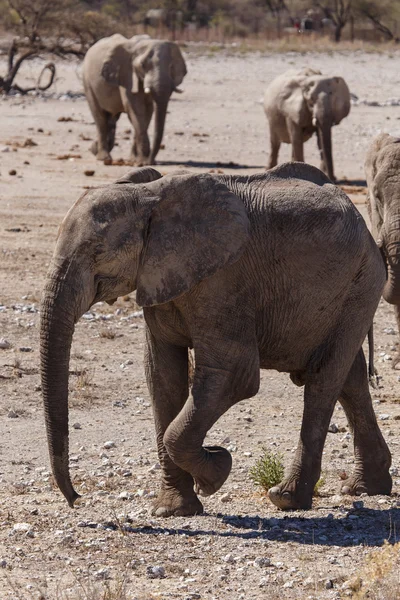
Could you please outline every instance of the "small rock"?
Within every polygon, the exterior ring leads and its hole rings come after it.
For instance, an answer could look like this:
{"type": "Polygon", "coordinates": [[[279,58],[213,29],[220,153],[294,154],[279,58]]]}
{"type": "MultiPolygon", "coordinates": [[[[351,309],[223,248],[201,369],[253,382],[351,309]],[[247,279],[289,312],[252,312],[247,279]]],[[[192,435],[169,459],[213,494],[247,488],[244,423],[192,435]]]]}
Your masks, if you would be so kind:
{"type": "Polygon", "coordinates": [[[327,580],[325,583],[325,589],[332,589],[333,587],[333,581],[331,580],[327,580]]]}
{"type": "Polygon", "coordinates": [[[226,493],[222,495],[220,499],[221,499],[221,502],[226,503],[230,502],[232,499],[231,495],[228,493],[226,493]]]}
{"type": "Polygon", "coordinates": [[[15,411],[11,410],[8,413],[8,418],[10,418],[15,419],[19,417],[19,416],[15,411]]]}
{"type": "Polygon", "coordinates": [[[82,429],[81,424],[78,422],[77,422],[73,424],[73,428],[77,430],[78,430],[82,429]]]}
{"type": "Polygon", "coordinates": [[[5,559],[1,559],[0,562],[0,568],[7,568],[7,561],[5,559]]]}
{"type": "Polygon", "coordinates": [[[95,171],[93,170],[85,170],[84,173],[85,176],[89,176],[89,177],[94,175],[95,173],[95,171]]]}
{"type": "Polygon", "coordinates": [[[161,579],[165,577],[165,570],[163,566],[148,566],[147,569],[147,574],[148,578],[153,579],[161,579]]]}
{"type": "Polygon", "coordinates": [[[31,531],[31,526],[29,523],[23,522],[19,522],[21,523],[15,523],[13,527],[13,531],[16,532],[22,532],[26,533],[30,531],[31,531]]]}
{"type": "Polygon", "coordinates": [[[235,562],[234,556],[230,553],[223,557],[224,562],[226,562],[230,564],[234,564],[235,562]]]}
{"type": "Polygon", "coordinates": [[[353,508],[357,509],[361,509],[364,508],[364,502],[362,501],[354,501],[353,504],[353,508]]]}
{"type": "Polygon", "coordinates": [[[0,349],[9,349],[11,348],[11,344],[5,339],[4,338],[0,338],[0,349]]]}
{"type": "Polygon", "coordinates": [[[388,420],[390,419],[390,415],[389,414],[381,413],[383,414],[379,414],[379,419],[382,421],[388,420]]]}
{"type": "Polygon", "coordinates": [[[110,578],[110,571],[108,568],[104,568],[95,572],[94,575],[96,579],[105,580],[111,579],[110,578]]]}
{"type": "Polygon", "coordinates": [[[331,423],[328,428],[328,432],[333,433],[338,433],[339,429],[338,425],[334,423],[331,423]]]}
{"type": "Polygon", "coordinates": [[[106,441],[103,446],[105,449],[109,449],[117,447],[114,441],[106,441]]]}
{"type": "Polygon", "coordinates": [[[130,500],[132,498],[132,494],[127,491],[123,491],[119,494],[118,498],[122,500],[130,500]]]}
{"type": "Polygon", "coordinates": [[[9,171],[9,175],[11,176],[15,176],[17,173],[18,172],[14,169],[12,169],[9,171]]]}
{"type": "Polygon", "coordinates": [[[271,560],[267,557],[258,557],[253,561],[254,566],[256,566],[260,568],[264,567],[268,567],[271,566],[271,560]]]}

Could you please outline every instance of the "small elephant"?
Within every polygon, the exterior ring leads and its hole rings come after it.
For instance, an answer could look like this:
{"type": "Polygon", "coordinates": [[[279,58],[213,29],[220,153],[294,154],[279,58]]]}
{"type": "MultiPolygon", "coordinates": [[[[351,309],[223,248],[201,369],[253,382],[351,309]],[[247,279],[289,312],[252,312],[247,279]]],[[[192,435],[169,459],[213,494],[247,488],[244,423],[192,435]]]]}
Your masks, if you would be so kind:
{"type": "MultiPolygon", "coordinates": [[[[370,145],[367,154],[365,164],[366,181],[368,186],[367,203],[371,224],[372,233],[381,251],[385,261],[387,273],[387,281],[383,291],[383,297],[388,303],[393,304],[399,333],[400,333],[400,138],[393,137],[388,134],[384,133],[377,136],[370,145]]],[[[398,368],[400,361],[399,353],[393,363],[393,368],[398,368]]]]}
{"type": "Polygon", "coordinates": [[[264,101],[264,109],[269,123],[270,135],[270,153],[267,169],[274,167],[277,163],[278,155],[281,142],[292,143],[292,161],[304,161],[303,144],[316,132],[321,158],[321,169],[331,180],[335,181],[332,152],[331,130],[332,126],[338,124],[350,113],[350,93],[346,82],[340,77],[329,77],[322,75],[320,71],[305,68],[299,71],[292,70],[284,73],[271,82],[265,92],[264,101]]]}
{"type": "Polygon", "coordinates": [[[68,212],[61,226],[44,293],[41,308],[41,376],[49,449],[54,478],[71,507],[78,496],[72,485],[68,465],[68,370],[74,324],[96,301],[112,302],[118,297],[136,290],[137,303],[143,307],[146,326],[145,370],[153,405],[162,487],[153,509],[157,516],[197,514],[204,510],[198,496],[216,493],[228,477],[232,462],[230,453],[220,446],[202,447],[207,431],[234,404],[258,393],[261,368],[288,372],[295,383],[304,386],[304,409],[300,438],[292,467],[284,481],[269,491],[270,499],[282,509],[311,507],[314,487],[319,478],[324,443],[336,401],[340,400],[354,434],[356,469],[341,490],[346,493],[390,494],[392,482],[389,472],[391,456],[377,424],[371,400],[362,343],[370,327],[386,279],[381,255],[363,220],[347,196],[317,169],[302,163],[288,163],[265,173],[248,177],[204,174],[173,174],[163,177],[151,167],[136,170],[110,186],[87,191],[68,212]],[[192,347],[195,356],[193,382],[190,392],[188,351],[192,347]]]}
{"type": "Polygon", "coordinates": [[[83,79],[85,94],[97,128],[98,138],[92,145],[92,151],[98,160],[111,160],[110,153],[114,145],[115,139],[116,124],[122,112],[127,113],[134,130],[134,137],[131,155],[132,164],[140,165],[153,164],[161,145],[169,100],[173,91],[180,92],[178,88],[187,72],[186,65],[179,48],[176,43],[151,39],[148,35],[139,35],[128,39],[118,33],[110,37],[101,39],[88,50],[83,63],[83,79]],[[151,149],[147,131],[155,108],[155,126],[153,143],[151,149]]]}

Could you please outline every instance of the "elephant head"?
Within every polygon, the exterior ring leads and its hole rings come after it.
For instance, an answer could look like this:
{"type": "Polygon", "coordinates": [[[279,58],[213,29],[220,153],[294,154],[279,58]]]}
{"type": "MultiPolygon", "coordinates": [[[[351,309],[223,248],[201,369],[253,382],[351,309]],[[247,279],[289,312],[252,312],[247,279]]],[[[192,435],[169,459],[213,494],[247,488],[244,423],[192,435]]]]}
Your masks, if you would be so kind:
{"type": "Polygon", "coordinates": [[[102,76],[109,84],[123,87],[135,94],[149,94],[154,102],[155,112],[155,126],[153,146],[151,152],[152,160],[156,156],[161,144],[165,124],[168,102],[173,91],[180,92],[178,88],[187,72],[186,65],[177,43],[166,41],[154,40],[145,35],[135,36],[128,40],[120,36],[107,54],[102,66],[102,76]]]}
{"type": "Polygon", "coordinates": [[[104,301],[111,303],[119,296],[137,290],[137,301],[142,307],[166,303],[187,292],[194,286],[224,267],[236,261],[244,251],[248,237],[249,222],[243,202],[224,185],[221,179],[207,175],[173,175],[163,178],[155,169],[143,168],[132,172],[109,186],[88,191],[72,207],[61,224],[54,254],[48,273],[41,306],[41,376],[50,459],[55,480],[71,507],[78,496],[72,485],[68,465],[69,440],[68,429],[68,379],[70,350],[75,324],[82,314],[95,302],[104,301]]]}
{"type": "Polygon", "coordinates": [[[383,293],[385,300],[391,304],[400,305],[400,139],[386,134],[380,134],[373,141],[367,153],[365,167],[368,189],[367,201],[373,235],[384,256],[387,270],[387,281],[383,293]]]}
{"type": "Polygon", "coordinates": [[[322,158],[326,172],[330,179],[334,181],[334,171],[333,164],[331,130],[332,126],[339,124],[349,113],[350,109],[350,93],[346,82],[340,77],[328,77],[320,75],[315,75],[303,79],[301,86],[304,99],[312,117],[312,124],[317,130],[318,140],[322,158]]]}

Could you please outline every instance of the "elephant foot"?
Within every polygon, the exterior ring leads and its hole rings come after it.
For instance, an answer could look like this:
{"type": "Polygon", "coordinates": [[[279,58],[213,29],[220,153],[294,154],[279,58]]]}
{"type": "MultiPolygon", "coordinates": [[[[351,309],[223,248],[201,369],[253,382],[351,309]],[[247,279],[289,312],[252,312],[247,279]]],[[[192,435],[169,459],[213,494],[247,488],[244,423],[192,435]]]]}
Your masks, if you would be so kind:
{"type": "Polygon", "coordinates": [[[224,448],[217,446],[203,447],[203,452],[204,460],[201,464],[201,466],[196,474],[192,474],[195,484],[194,488],[196,493],[202,496],[208,496],[213,494],[221,487],[228,477],[232,466],[232,458],[230,453],[224,448]]]}
{"type": "Polygon", "coordinates": [[[268,496],[273,504],[282,510],[301,509],[310,509],[312,505],[313,487],[311,484],[310,486],[304,485],[300,486],[298,480],[293,478],[288,478],[278,485],[268,490],[268,496]]]}
{"type": "Polygon", "coordinates": [[[91,144],[90,149],[90,150],[96,157],[98,150],[98,143],[99,142],[95,141],[91,144]]]}
{"type": "Polygon", "coordinates": [[[385,473],[381,473],[379,477],[364,477],[358,474],[354,474],[344,481],[343,485],[341,488],[341,493],[347,495],[360,495],[363,493],[370,495],[390,495],[392,488],[392,479],[388,471],[385,473]]]}
{"type": "Polygon", "coordinates": [[[203,513],[203,506],[202,504],[193,491],[185,495],[184,495],[175,488],[169,488],[165,489],[162,489],[153,505],[152,511],[152,515],[159,517],[178,516],[189,516],[201,514],[203,513]]]}

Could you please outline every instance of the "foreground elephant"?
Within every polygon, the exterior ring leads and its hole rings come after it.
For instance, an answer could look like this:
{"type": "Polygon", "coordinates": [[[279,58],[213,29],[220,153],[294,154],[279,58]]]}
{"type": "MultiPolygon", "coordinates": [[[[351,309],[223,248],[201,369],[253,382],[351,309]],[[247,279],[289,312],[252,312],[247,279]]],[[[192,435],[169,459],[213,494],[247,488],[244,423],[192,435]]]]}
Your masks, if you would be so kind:
{"type": "Polygon", "coordinates": [[[100,40],[89,49],[85,57],[83,67],[83,78],[85,93],[98,131],[98,140],[92,144],[92,151],[99,160],[111,160],[110,153],[114,145],[116,124],[122,112],[126,112],[134,129],[134,137],[131,160],[136,165],[153,164],[161,145],[169,99],[173,91],[179,91],[178,87],[187,72],[185,62],[177,44],[167,41],[154,40],[145,35],[135,36],[129,39],[119,34],[100,40]],[[154,108],[155,115],[155,126],[153,143],[151,149],[147,132],[154,108]]]}
{"type": "Polygon", "coordinates": [[[362,218],[347,197],[316,168],[300,163],[289,163],[266,173],[249,177],[181,174],[162,176],[150,167],[131,172],[114,184],[86,192],[69,211],[62,224],[44,292],[41,314],[41,373],[49,448],[54,478],[71,507],[78,496],[71,483],[68,465],[68,367],[74,324],[95,301],[112,301],[136,289],[138,304],[144,307],[146,326],[146,375],[152,399],[162,477],[161,490],[154,508],[156,515],[185,515],[203,512],[197,494],[210,495],[221,487],[231,470],[231,456],[225,448],[201,446],[209,428],[235,403],[258,393],[261,368],[290,372],[293,381],[304,386],[304,413],[298,450],[286,480],[270,491],[271,500],[280,508],[309,508],[320,471],[323,447],[335,402],[340,399],[354,434],[356,473],[346,481],[343,491],[350,493],[388,494],[391,490],[390,454],[376,422],[369,392],[365,361],[361,346],[371,324],[385,281],[385,269],[378,249],[362,218]],[[188,382],[188,348],[193,348],[196,362],[191,393],[188,382]]]}
{"type": "Polygon", "coordinates": [[[267,169],[274,167],[277,162],[281,142],[292,143],[292,161],[304,161],[303,144],[316,132],[321,158],[321,169],[331,180],[335,181],[333,165],[331,131],[332,126],[338,124],[350,113],[350,93],[346,82],[340,77],[329,77],[322,75],[320,71],[307,68],[298,71],[291,70],[277,77],[265,91],[264,108],[269,123],[270,135],[270,153],[267,169]]]}
{"type": "MultiPolygon", "coordinates": [[[[381,250],[385,260],[387,272],[387,281],[383,291],[383,296],[386,301],[394,306],[398,329],[400,334],[400,138],[393,137],[385,133],[377,136],[371,144],[368,150],[365,163],[365,170],[368,189],[367,202],[373,236],[381,250]]],[[[398,367],[400,360],[399,353],[392,366],[398,367]]]]}

